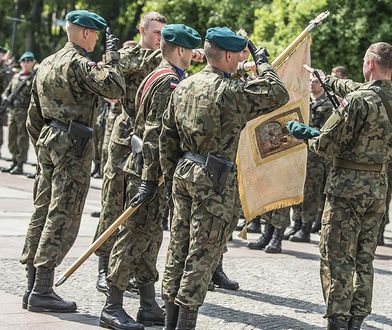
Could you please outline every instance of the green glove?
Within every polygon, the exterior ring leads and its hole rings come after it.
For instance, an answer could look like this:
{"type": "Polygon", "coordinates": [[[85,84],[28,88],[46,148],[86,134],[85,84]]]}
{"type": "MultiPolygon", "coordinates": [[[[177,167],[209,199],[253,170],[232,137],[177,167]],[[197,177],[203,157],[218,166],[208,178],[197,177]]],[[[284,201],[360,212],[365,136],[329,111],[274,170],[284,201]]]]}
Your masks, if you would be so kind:
{"type": "Polygon", "coordinates": [[[316,137],[320,135],[320,133],[317,129],[304,124],[296,121],[290,121],[286,123],[286,126],[290,134],[294,136],[295,138],[303,140],[307,140],[311,138],[316,137]]]}

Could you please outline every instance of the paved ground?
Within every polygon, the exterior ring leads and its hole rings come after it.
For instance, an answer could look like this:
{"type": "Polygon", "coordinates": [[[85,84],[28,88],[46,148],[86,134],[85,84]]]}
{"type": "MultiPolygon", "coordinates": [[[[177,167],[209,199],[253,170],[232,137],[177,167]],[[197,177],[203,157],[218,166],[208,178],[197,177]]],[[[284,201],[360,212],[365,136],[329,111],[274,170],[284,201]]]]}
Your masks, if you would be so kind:
{"type": "MultiPolygon", "coordinates": [[[[214,292],[209,292],[198,319],[198,329],[324,329],[326,324],[322,317],[324,309],[319,280],[319,272],[318,235],[312,235],[312,244],[284,242],[283,253],[278,255],[270,255],[260,251],[253,251],[246,248],[246,242],[235,236],[229,247],[224,260],[224,267],[229,276],[239,281],[241,290],[233,292],[218,289],[214,292]]],[[[93,256],[66,282],[57,290],[59,294],[78,302],[78,314],[37,314],[24,311],[20,306],[25,284],[25,272],[18,260],[23,244],[23,239],[32,210],[32,201],[31,192],[33,180],[23,177],[0,173],[0,266],[2,278],[0,282],[0,329],[98,329],[98,319],[105,297],[94,289],[97,270],[97,258],[93,256]]],[[[366,320],[364,329],[392,329],[392,293],[391,289],[392,277],[392,227],[388,226],[386,234],[387,246],[378,248],[375,263],[375,280],[373,314],[366,320]]],[[[57,278],[91,243],[97,220],[89,216],[91,211],[98,210],[100,201],[100,180],[93,179],[84,212],[79,236],[74,246],[56,273],[57,278]]],[[[137,296],[128,294],[125,299],[125,308],[132,316],[136,315],[138,304],[137,296]]],[[[160,254],[158,268],[162,272],[169,233],[165,232],[163,245],[160,254]]],[[[9,162],[1,159],[0,166],[8,166],[9,162]]],[[[33,167],[29,164],[25,170],[33,173],[33,167]]],[[[252,234],[248,236],[252,240],[257,238],[258,234],[252,234]]],[[[3,157],[9,156],[3,146],[3,157]]],[[[29,161],[34,162],[34,158],[31,153],[29,161]]],[[[159,293],[159,282],[156,289],[159,293]]]]}

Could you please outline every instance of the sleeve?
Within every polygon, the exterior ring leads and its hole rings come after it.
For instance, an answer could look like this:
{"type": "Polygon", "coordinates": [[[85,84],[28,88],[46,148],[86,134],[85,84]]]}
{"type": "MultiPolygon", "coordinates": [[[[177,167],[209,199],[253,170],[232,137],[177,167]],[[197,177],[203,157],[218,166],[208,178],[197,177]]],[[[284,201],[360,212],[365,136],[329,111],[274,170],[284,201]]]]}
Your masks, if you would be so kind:
{"type": "Polygon", "coordinates": [[[118,62],[119,56],[117,52],[108,52],[107,55],[108,62],[103,65],[92,65],[87,59],[83,59],[80,61],[73,61],[73,70],[78,82],[83,88],[101,96],[108,98],[117,99],[122,98],[125,94],[125,81],[123,75],[120,71],[118,62]]]}
{"type": "Polygon", "coordinates": [[[36,144],[38,140],[41,130],[45,123],[40,106],[38,96],[36,89],[36,82],[34,78],[32,89],[31,101],[28,110],[28,115],[26,123],[26,127],[31,141],[36,150],[36,144]]]}
{"type": "MultiPolygon", "coordinates": [[[[143,136],[143,159],[144,163],[142,173],[142,180],[154,181],[158,181],[161,170],[160,171],[159,150],[159,137],[162,127],[162,117],[174,88],[169,87],[174,80],[171,78],[163,82],[154,93],[150,103],[149,109],[146,118],[145,128],[143,136]]],[[[179,82],[177,78],[175,80],[176,85],[179,82]]]]}
{"type": "Polygon", "coordinates": [[[176,126],[175,117],[175,112],[174,105],[176,101],[176,92],[174,92],[171,97],[168,105],[164,113],[162,121],[162,128],[161,133],[159,137],[159,156],[161,167],[165,179],[166,181],[168,177],[170,181],[174,174],[178,161],[181,156],[179,151],[181,150],[179,134],[176,126]]]}
{"type": "Polygon", "coordinates": [[[335,77],[331,76],[327,76],[327,84],[332,88],[333,92],[339,96],[344,98],[347,94],[355,91],[359,89],[362,85],[362,83],[354,82],[353,80],[345,79],[339,79],[335,77]]]}
{"type": "Polygon", "coordinates": [[[350,98],[348,105],[341,110],[334,112],[329,118],[321,130],[321,134],[316,138],[308,140],[308,145],[310,150],[318,154],[325,156],[329,158],[334,157],[339,157],[347,144],[358,139],[362,126],[366,119],[368,111],[368,105],[359,97],[350,98]]]}
{"type": "Polygon", "coordinates": [[[244,115],[244,121],[246,122],[262,114],[268,113],[281,107],[289,101],[289,95],[287,90],[282,82],[269,64],[265,63],[259,67],[260,73],[258,77],[252,80],[244,82],[242,81],[231,81],[224,95],[228,98],[236,98],[236,103],[238,107],[238,111],[244,115]]]}
{"type": "Polygon", "coordinates": [[[13,84],[13,79],[11,79],[8,84],[3,93],[3,97],[4,99],[7,98],[12,92],[13,86],[12,82],[13,84]]]}

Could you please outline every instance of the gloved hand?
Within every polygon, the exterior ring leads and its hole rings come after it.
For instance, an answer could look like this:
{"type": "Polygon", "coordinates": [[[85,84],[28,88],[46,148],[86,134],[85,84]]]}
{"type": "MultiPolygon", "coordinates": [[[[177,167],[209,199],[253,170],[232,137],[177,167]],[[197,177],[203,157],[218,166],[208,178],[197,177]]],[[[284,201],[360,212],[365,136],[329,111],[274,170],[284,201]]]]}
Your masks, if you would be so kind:
{"type": "Polygon", "coordinates": [[[263,63],[268,63],[268,58],[270,55],[268,51],[264,48],[261,48],[256,51],[255,56],[256,64],[259,65],[263,63]]]}
{"type": "Polygon", "coordinates": [[[155,196],[157,190],[158,184],[154,181],[142,181],[142,182],[138,189],[138,193],[131,199],[130,203],[132,207],[135,207],[140,204],[145,202],[149,203],[148,202],[152,201],[155,196]]]}
{"type": "Polygon", "coordinates": [[[302,140],[306,140],[320,135],[320,133],[317,129],[304,124],[296,121],[290,121],[286,123],[286,126],[290,134],[294,136],[296,138],[302,140]]]}
{"type": "Polygon", "coordinates": [[[109,27],[107,27],[106,30],[106,51],[116,51],[119,49],[120,41],[116,36],[112,34],[109,27]]]}

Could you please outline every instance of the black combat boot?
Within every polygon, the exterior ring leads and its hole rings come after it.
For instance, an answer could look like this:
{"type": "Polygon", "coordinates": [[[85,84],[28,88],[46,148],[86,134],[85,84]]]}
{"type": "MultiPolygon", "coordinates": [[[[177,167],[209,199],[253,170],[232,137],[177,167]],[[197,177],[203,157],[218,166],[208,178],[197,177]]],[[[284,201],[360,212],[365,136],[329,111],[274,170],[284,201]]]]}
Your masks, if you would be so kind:
{"type": "Polygon", "coordinates": [[[179,306],[173,303],[167,302],[165,302],[165,326],[163,330],[175,330],[178,321],[179,307],[179,306]]]}
{"type": "Polygon", "coordinates": [[[328,323],[327,330],[347,330],[348,328],[348,322],[342,319],[331,317],[332,318],[328,318],[328,323]]]}
{"type": "Polygon", "coordinates": [[[90,213],[90,216],[95,218],[99,218],[100,216],[100,211],[94,211],[90,213]]]}
{"type": "Polygon", "coordinates": [[[194,310],[192,311],[184,307],[180,306],[179,307],[179,312],[177,325],[175,329],[176,330],[195,330],[196,326],[198,311],[199,310],[194,310]]]}
{"type": "Polygon", "coordinates": [[[214,285],[224,289],[231,290],[238,290],[239,286],[238,282],[230,280],[227,276],[223,270],[223,255],[222,255],[218,263],[214,273],[212,277],[212,281],[214,285]]]}
{"type": "Polygon", "coordinates": [[[261,231],[260,217],[257,217],[249,223],[247,227],[247,232],[250,233],[260,233],[261,231]]]}
{"type": "Polygon", "coordinates": [[[17,166],[17,162],[14,160],[13,160],[9,168],[3,168],[2,167],[1,172],[4,172],[9,173],[13,168],[17,166]]]}
{"type": "Polygon", "coordinates": [[[94,167],[91,173],[91,177],[96,177],[94,176],[100,173],[100,162],[98,161],[94,161],[94,167]]]}
{"type": "Polygon", "coordinates": [[[32,261],[31,263],[27,263],[26,266],[27,287],[22,300],[22,307],[23,309],[27,309],[28,301],[28,299],[33,288],[35,281],[36,273],[36,269],[33,264],[32,261]]]}
{"type": "Polygon", "coordinates": [[[138,323],[131,317],[127,314],[123,308],[123,291],[122,291],[114,285],[108,284],[108,290],[106,302],[100,316],[100,326],[106,328],[118,330],[144,330],[144,326],[138,323]]]}
{"type": "Polygon", "coordinates": [[[360,330],[363,322],[364,320],[364,318],[359,318],[351,317],[348,323],[348,330],[360,330]]]}
{"type": "Polygon", "coordinates": [[[17,164],[14,168],[9,171],[9,173],[15,175],[19,175],[23,174],[23,166],[24,162],[17,162],[17,164]]]}
{"type": "Polygon", "coordinates": [[[302,223],[301,227],[302,228],[293,235],[288,239],[293,242],[310,242],[310,232],[312,224],[313,223],[309,222],[307,223],[302,223]]]}
{"type": "Polygon", "coordinates": [[[139,295],[139,289],[137,284],[136,283],[134,278],[130,278],[127,286],[126,291],[128,291],[130,293],[137,293],[135,294],[139,295]]]}
{"type": "Polygon", "coordinates": [[[265,247],[264,251],[267,253],[281,253],[281,245],[285,228],[280,228],[282,229],[275,228],[272,238],[269,244],[265,247]]]}
{"type": "Polygon", "coordinates": [[[106,256],[99,256],[98,265],[98,275],[96,284],[96,288],[99,292],[106,293],[108,289],[106,279],[107,274],[108,270],[109,255],[104,255],[106,256]]]}
{"type": "Polygon", "coordinates": [[[211,281],[213,280],[209,281],[207,289],[209,291],[214,291],[215,289],[215,287],[213,281],[211,281]]]}
{"type": "Polygon", "coordinates": [[[274,230],[274,228],[272,224],[268,223],[264,225],[264,231],[262,235],[254,242],[249,243],[248,242],[247,247],[251,249],[261,250],[265,248],[269,243],[272,237],[274,230]]]}
{"type": "Polygon", "coordinates": [[[294,223],[293,227],[286,233],[284,234],[283,239],[285,240],[289,240],[289,238],[293,235],[298,231],[299,231],[302,225],[302,220],[295,220],[294,223]]]}
{"type": "Polygon", "coordinates": [[[140,300],[140,306],[137,315],[137,322],[141,323],[146,326],[159,325],[165,325],[165,316],[164,311],[158,304],[155,299],[155,291],[154,284],[153,283],[142,286],[139,286],[140,300]]]}
{"type": "Polygon", "coordinates": [[[318,233],[321,229],[321,219],[316,219],[316,220],[313,224],[311,229],[311,233],[318,233]]]}
{"type": "Polygon", "coordinates": [[[27,310],[34,312],[57,312],[61,313],[74,312],[76,311],[77,307],[76,303],[72,301],[68,301],[64,300],[60,297],[53,291],[54,269],[51,270],[40,267],[37,267],[36,272],[36,277],[34,286],[32,291],[29,296],[28,301],[27,310]]]}

